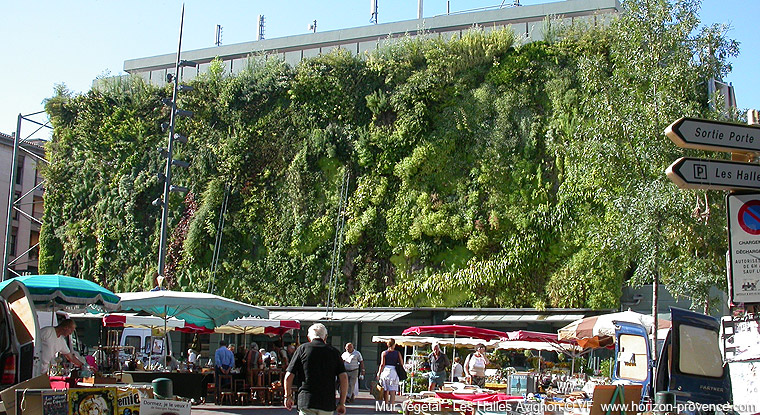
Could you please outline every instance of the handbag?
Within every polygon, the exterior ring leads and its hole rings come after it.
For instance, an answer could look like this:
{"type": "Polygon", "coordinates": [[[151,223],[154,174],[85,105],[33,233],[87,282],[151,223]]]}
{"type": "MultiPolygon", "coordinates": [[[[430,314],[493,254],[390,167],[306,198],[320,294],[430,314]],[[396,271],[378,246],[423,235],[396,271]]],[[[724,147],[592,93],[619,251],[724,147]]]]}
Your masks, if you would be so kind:
{"type": "Polygon", "coordinates": [[[375,399],[376,400],[380,401],[384,400],[384,390],[382,386],[374,381],[373,380],[373,384],[370,388],[370,392],[371,394],[375,399]]]}
{"type": "MultiPolygon", "coordinates": [[[[399,360],[400,361],[395,364],[396,372],[400,381],[403,381],[407,379],[407,374],[402,362],[400,358],[399,360]]],[[[399,355],[400,357],[400,351],[399,353],[398,351],[399,355]]]]}

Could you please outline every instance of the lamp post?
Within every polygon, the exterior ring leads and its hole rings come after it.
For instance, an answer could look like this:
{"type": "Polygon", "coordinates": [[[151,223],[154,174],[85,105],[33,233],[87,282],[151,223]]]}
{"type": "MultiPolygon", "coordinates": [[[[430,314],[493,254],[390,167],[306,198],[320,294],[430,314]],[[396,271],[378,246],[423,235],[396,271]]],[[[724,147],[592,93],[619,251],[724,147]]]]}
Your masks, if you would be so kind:
{"type": "Polygon", "coordinates": [[[179,192],[184,193],[188,191],[186,187],[172,185],[172,166],[187,168],[190,163],[180,160],[174,160],[173,155],[175,142],[187,143],[187,138],[175,132],[175,125],[178,117],[192,118],[193,112],[177,108],[177,100],[178,92],[192,91],[192,87],[179,84],[179,78],[180,68],[198,66],[193,62],[181,60],[181,47],[184,16],[184,6],[183,4],[179,36],[177,56],[174,75],[166,74],[166,80],[173,84],[173,92],[171,101],[165,99],[163,103],[171,108],[169,124],[162,124],[162,129],[169,131],[168,146],[159,150],[166,159],[164,173],[159,175],[159,179],[163,181],[163,196],[153,201],[154,205],[162,207],[162,214],[159,247],[158,272],[158,285],[160,286],[165,278],[166,245],[169,211],[169,196],[171,192],[179,192]]]}

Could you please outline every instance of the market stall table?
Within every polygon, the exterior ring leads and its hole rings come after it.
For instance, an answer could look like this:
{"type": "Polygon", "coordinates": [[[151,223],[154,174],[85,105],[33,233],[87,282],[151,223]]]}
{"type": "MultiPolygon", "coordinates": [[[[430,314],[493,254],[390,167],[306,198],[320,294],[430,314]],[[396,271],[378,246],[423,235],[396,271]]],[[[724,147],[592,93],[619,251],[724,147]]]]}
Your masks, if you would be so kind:
{"type": "Polygon", "coordinates": [[[207,385],[214,382],[214,373],[173,372],[131,371],[122,372],[131,375],[133,382],[140,383],[150,383],[157,378],[167,378],[171,380],[174,386],[175,395],[181,396],[187,398],[192,398],[199,402],[206,396],[207,385]]]}

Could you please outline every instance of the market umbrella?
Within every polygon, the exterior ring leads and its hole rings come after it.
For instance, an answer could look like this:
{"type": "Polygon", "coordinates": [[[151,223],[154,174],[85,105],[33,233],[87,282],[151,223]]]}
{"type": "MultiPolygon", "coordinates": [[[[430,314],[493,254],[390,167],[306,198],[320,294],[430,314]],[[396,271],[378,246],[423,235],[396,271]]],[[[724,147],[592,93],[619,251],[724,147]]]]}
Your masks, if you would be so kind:
{"type": "Polygon", "coordinates": [[[0,282],[0,290],[12,281],[18,281],[24,284],[28,290],[32,300],[39,307],[47,307],[52,308],[70,306],[82,306],[97,305],[106,310],[118,310],[120,298],[109,290],[91,281],[62,275],[27,275],[13,278],[0,282]]]}
{"type": "Polygon", "coordinates": [[[296,320],[275,320],[247,317],[233,320],[221,326],[215,328],[213,332],[227,334],[240,334],[244,335],[253,334],[264,334],[272,337],[277,336],[281,336],[290,331],[300,329],[300,322],[296,320]]]}
{"type": "Polygon", "coordinates": [[[186,321],[174,318],[164,319],[165,318],[150,315],[146,316],[142,315],[123,313],[111,313],[103,317],[103,326],[108,327],[129,327],[155,329],[170,329],[172,330],[185,327],[185,322],[186,321]]]}
{"type": "Polygon", "coordinates": [[[187,323],[193,324],[211,329],[226,324],[230,321],[238,318],[251,316],[264,318],[268,318],[268,310],[212,294],[195,292],[183,292],[167,290],[120,294],[122,310],[141,311],[167,319],[172,317],[183,320],[187,323]]]}
{"type": "MultiPolygon", "coordinates": [[[[488,329],[484,329],[470,326],[462,326],[454,324],[452,325],[413,326],[408,328],[401,333],[404,335],[442,334],[450,334],[454,336],[453,347],[453,357],[456,357],[456,340],[457,336],[475,338],[485,340],[496,340],[507,337],[507,333],[500,331],[488,329]]],[[[453,379],[453,371],[452,373],[452,381],[453,379]]]]}
{"type": "MultiPolygon", "coordinates": [[[[558,330],[558,338],[561,340],[575,339],[582,348],[599,348],[611,346],[614,342],[615,330],[615,322],[618,321],[640,324],[646,328],[651,332],[654,325],[654,320],[652,316],[635,312],[630,310],[626,311],[589,317],[577,320],[558,330]]],[[[658,319],[657,329],[664,329],[670,327],[670,321],[658,319]]]]}
{"type": "Polygon", "coordinates": [[[412,326],[402,332],[403,335],[443,334],[450,334],[456,337],[470,337],[485,340],[495,340],[507,337],[507,333],[500,331],[488,329],[484,329],[470,326],[455,325],[412,326]]]}

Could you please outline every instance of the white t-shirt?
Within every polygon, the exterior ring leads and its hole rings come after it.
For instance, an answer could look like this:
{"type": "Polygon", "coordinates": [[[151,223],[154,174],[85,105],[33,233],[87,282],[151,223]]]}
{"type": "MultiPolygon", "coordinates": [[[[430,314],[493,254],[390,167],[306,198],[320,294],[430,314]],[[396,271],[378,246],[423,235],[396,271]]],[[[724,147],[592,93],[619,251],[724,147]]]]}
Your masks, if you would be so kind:
{"type": "Polygon", "coordinates": [[[188,356],[188,363],[192,363],[195,364],[197,360],[197,353],[193,351],[188,356]]]}
{"type": "Polygon", "coordinates": [[[357,370],[360,366],[360,364],[363,360],[361,353],[355,349],[350,353],[346,351],[342,354],[342,358],[344,362],[345,369],[348,371],[357,370]]]}
{"type": "Polygon", "coordinates": [[[460,379],[464,377],[464,370],[462,364],[459,363],[455,361],[452,367],[452,376],[453,376],[460,379]]]}
{"type": "Polygon", "coordinates": [[[467,363],[468,365],[468,373],[473,376],[477,376],[481,377],[485,376],[486,361],[483,356],[479,356],[472,354],[469,358],[467,363]]]}
{"type": "Polygon", "coordinates": [[[69,354],[70,350],[67,345],[64,337],[58,337],[55,330],[55,327],[49,326],[40,330],[40,348],[38,374],[46,373],[50,367],[50,364],[54,359],[58,353],[65,354],[69,354]]]}

